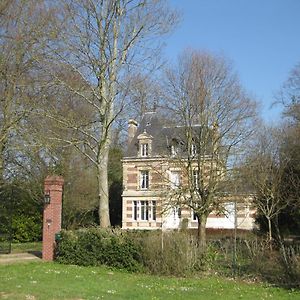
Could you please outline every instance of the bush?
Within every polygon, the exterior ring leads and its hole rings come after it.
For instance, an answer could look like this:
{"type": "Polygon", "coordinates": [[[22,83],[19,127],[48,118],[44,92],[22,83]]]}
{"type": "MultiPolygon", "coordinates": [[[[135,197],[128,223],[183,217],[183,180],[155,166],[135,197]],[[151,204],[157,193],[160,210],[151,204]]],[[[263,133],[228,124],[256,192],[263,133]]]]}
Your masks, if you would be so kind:
{"type": "Polygon", "coordinates": [[[41,240],[42,226],[42,222],[39,216],[33,216],[19,215],[21,216],[14,217],[12,221],[12,225],[13,239],[14,242],[22,242],[20,243],[37,241],[41,240]]]}
{"type": "Polygon", "coordinates": [[[155,232],[141,233],[139,238],[142,249],[142,254],[143,264],[150,273],[164,275],[175,275],[180,276],[188,274],[194,271],[199,262],[200,257],[199,250],[196,246],[196,239],[185,232],[173,232],[175,231],[165,232],[157,231],[155,232]]]}
{"type": "Polygon", "coordinates": [[[56,250],[56,258],[58,262],[62,263],[89,266],[105,265],[121,269],[125,269],[129,271],[137,271],[141,269],[141,250],[132,238],[129,232],[118,230],[92,228],[75,231],[62,231],[61,239],[56,250]]]}

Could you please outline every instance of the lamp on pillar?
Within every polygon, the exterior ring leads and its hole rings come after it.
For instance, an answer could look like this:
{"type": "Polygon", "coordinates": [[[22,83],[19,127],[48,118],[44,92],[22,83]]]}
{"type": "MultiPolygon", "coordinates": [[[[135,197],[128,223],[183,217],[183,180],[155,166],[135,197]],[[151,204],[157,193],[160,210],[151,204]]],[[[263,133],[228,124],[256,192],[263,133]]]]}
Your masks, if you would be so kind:
{"type": "Polygon", "coordinates": [[[49,190],[46,190],[44,194],[44,204],[50,204],[51,201],[50,192],[49,190]]]}

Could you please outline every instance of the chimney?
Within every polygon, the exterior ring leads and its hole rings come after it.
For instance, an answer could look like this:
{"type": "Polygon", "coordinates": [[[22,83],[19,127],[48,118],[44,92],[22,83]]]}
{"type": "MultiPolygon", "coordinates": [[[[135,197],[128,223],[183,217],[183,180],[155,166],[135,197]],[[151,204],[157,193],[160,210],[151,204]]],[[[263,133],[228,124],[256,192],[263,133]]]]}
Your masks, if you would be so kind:
{"type": "Polygon", "coordinates": [[[137,127],[138,123],[135,120],[131,119],[128,122],[128,145],[130,144],[135,135],[137,131],[137,127]]]}

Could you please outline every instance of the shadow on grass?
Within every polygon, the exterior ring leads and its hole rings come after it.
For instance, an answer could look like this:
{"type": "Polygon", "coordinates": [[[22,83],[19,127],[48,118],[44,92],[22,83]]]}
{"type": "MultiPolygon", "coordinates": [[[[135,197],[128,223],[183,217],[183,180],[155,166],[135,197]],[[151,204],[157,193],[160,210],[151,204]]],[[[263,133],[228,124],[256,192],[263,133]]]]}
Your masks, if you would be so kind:
{"type": "Polygon", "coordinates": [[[42,251],[27,251],[28,254],[31,254],[41,259],[42,259],[42,251]]]}

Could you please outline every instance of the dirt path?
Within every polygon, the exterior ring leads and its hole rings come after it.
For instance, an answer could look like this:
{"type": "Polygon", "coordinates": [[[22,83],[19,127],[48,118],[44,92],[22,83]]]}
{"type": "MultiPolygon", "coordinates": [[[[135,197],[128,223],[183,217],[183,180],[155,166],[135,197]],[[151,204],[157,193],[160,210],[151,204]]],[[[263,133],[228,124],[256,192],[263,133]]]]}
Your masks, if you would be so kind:
{"type": "Polygon", "coordinates": [[[41,260],[41,253],[37,252],[32,252],[30,253],[21,253],[5,254],[1,254],[0,257],[0,265],[3,264],[8,264],[20,262],[35,261],[41,260]]]}

